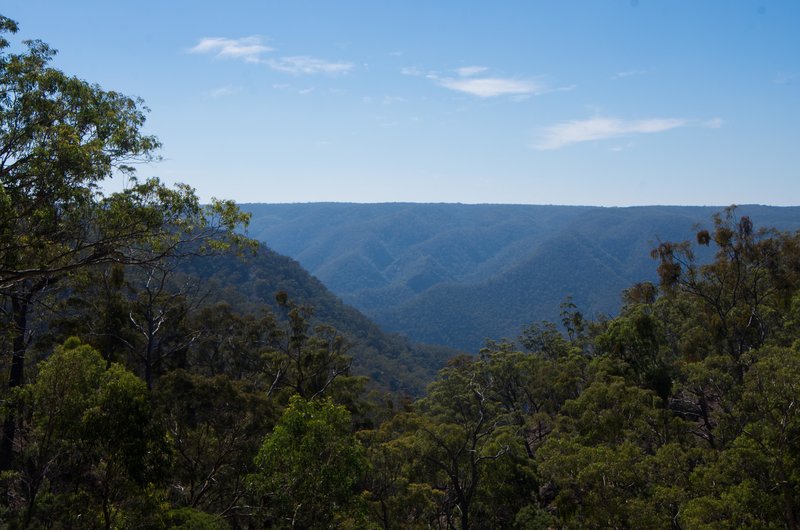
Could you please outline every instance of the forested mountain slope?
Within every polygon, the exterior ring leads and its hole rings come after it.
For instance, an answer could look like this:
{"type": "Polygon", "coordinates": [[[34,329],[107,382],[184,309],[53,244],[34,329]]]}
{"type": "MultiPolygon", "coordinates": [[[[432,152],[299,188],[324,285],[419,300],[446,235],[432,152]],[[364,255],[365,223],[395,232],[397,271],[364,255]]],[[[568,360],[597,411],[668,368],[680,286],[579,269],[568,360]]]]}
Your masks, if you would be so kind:
{"type": "Polygon", "coordinates": [[[181,269],[192,277],[202,281],[215,303],[224,302],[238,310],[246,312],[259,311],[265,306],[279,315],[284,311],[276,301],[276,293],[284,292],[292,303],[313,308],[313,323],[330,325],[345,337],[349,346],[347,354],[353,357],[353,372],[367,376],[383,388],[415,395],[421,393],[448,358],[458,352],[441,346],[413,345],[405,337],[387,333],[356,309],[344,303],[318,280],[313,277],[294,260],[266,248],[262,244],[254,255],[241,256],[227,255],[201,257],[181,263],[181,269]]]}
{"type": "MultiPolygon", "coordinates": [[[[620,306],[619,292],[633,283],[655,278],[655,265],[648,253],[661,240],[690,239],[694,225],[704,222],[723,207],[683,207],[657,206],[622,208],[563,206],[427,204],[390,203],[384,204],[311,203],[307,204],[246,204],[241,207],[253,214],[249,235],[266,243],[269,247],[295,258],[335,293],[367,314],[386,329],[406,334],[413,340],[475,350],[486,337],[517,336],[521,327],[533,321],[558,319],[560,305],[569,295],[580,310],[589,315],[615,314],[620,306]]],[[[800,208],[742,206],[738,213],[751,216],[759,225],[788,229],[800,228],[800,208]]]]}

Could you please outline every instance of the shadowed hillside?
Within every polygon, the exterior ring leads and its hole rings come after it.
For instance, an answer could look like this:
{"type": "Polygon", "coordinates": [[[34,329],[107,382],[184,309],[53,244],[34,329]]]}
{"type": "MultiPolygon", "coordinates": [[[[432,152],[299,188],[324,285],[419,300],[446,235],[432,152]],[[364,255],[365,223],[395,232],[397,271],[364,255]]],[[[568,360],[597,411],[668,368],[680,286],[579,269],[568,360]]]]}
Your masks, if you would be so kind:
{"type": "Polygon", "coordinates": [[[318,280],[310,275],[294,260],[261,246],[255,256],[240,258],[233,256],[202,257],[184,262],[181,267],[184,272],[202,279],[214,295],[215,302],[223,301],[244,312],[258,312],[265,305],[279,315],[282,311],[275,299],[276,292],[285,292],[293,303],[313,307],[314,323],[330,325],[345,336],[350,346],[348,354],[353,357],[353,369],[356,374],[367,375],[382,388],[414,395],[420,394],[446,360],[458,352],[440,346],[411,344],[407,337],[386,333],[367,317],[356,309],[344,303],[318,280]]]}

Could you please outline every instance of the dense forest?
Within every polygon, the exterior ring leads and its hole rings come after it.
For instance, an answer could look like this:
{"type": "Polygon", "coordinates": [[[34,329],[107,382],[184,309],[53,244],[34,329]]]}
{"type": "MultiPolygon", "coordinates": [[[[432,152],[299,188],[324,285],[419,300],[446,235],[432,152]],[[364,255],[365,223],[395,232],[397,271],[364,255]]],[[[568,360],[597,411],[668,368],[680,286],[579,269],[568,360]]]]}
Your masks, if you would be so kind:
{"type": "Polygon", "coordinates": [[[734,207],[716,213],[692,241],[660,241],[650,253],[658,281],[630,285],[622,294],[624,305],[617,316],[592,320],[569,298],[559,305],[556,322],[531,321],[514,340],[488,341],[478,353],[451,356],[420,394],[414,392],[448,350],[417,350],[401,338],[383,334],[356,312],[332,298],[322,286],[242,234],[249,217],[230,201],[201,204],[192,188],[136,178],[132,164],[155,159],[159,140],[143,133],[144,103],[71,76],[49,66],[54,51],[38,40],[13,53],[14,21],[0,17],[0,341],[2,439],[0,443],[0,522],[7,528],[253,529],[258,528],[520,528],[799,528],[800,520],[800,233],[760,227],[734,207]],[[125,177],[123,191],[103,192],[101,182],[125,177]]]}
{"type": "MultiPolygon", "coordinates": [[[[249,234],[279,252],[291,256],[341,298],[367,315],[384,329],[405,335],[413,340],[477,352],[487,337],[513,337],[532,319],[559,320],[559,305],[568,296],[591,318],[617,314],[623,305],[619,293],[634,283],[659,281],[647,251],[660,242],[690,238],[696,225],[707,221],[721,207],[699,206],[645,206],[620,208],[542,205],[381,203],[377,204],[330,203],[303,203],[299,204],[240,204],[240,208],[251,214],[249,234]]],[[[800,229],[800,207],[740,205],[737,212],[783,231],[800,229]]],[[[700,261],[710,261],[714,253],[700,252],[700,261]]]]}
{"type": "Polygon", "coordinates": [[[345,304],[296,262],[270,250],[260,243],[253,254],[246,255],[227,253],[211,256],[207,255],[181,260],[176,264],[178,269],[194,282],[204,285],[204,296],[208,303],[234,309],[238,312],[257,314],[265,310],[280,314],[283,309],[275,298],[276,293],[285,292],[296,305],[304,307],[311,327],[321,324],[331,326],[347,340],[348,355],[354,359],[353,369],[356,374],[369,376],[372,386],[403,394],[416,395],[420,394],[446,360],[459,352],[453,349],[434,345],[414,344],[403,336],[384,333],[381,328],[354,308],[345,304]]]}

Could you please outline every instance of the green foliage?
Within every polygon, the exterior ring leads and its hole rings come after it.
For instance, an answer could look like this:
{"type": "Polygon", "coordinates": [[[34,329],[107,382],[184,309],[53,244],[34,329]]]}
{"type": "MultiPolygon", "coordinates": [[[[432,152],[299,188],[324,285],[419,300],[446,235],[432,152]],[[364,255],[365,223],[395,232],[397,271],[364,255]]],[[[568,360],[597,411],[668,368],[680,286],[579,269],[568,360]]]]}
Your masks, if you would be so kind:
{"type": "Polygon", "coordinates": [[[173,510],[168,513],[169,523],[168,530],[228,530],[232,527],[222,517],[213,515],[190,508],[182,508],[173,510]]]}
{"type": "Polygon", "coordinates": [[[524,328],[519,338],[520,343],[528,352],[537,353],[546,358],[551,359],[556,359],[567,354],[570,345],[569,341],[565,339],[554,323],[543,321],[545,322],[535,323],[524,328]]]}
{"type": "Polygon", "coordinates": [[[578,398],[566,402],[559,412],[558,433],[568,433],[587,445],[609,444],[614,445],[627,441],[633,442],[649,452],[667,439],[667,433],[663,432],[662,416],[658,408],[660,403],[652,393],[627,384],[621,379],[612,377],[607,381],[596,381],[583,391],[578,398]]]}
{"type": "Polygon", "coordinates": [[[528,505],[520,510],[515,518],[513,528],[520,530],[547,530],[556,527],[556,522],[554,517],[540,506],[534,505],[528,505]]]}
{"type": "MultiPolygon", "coordinates": [[[[533,403],[503,402],[500,398],[512,399],[516,392],[522,395],[525,389],[506,371],[510,362],[504,356],[514,354],[501,349],[480,359],[454,358],[429,388],[428,395],[418,403],[420,414],[416,431],[415,449],[424,463],[429,482],[446,493],[440,509],[449,526],[461,528],[511,526],[518,510],[532,500],[531,489],[535,487],[535,479],[528,456],[531,450],[526,421],[521,418],[522,408],[533,403]]],[[[544,403],[534,404],[544,408],[544,403]]]]}
{"type": "Polygon", "coordinates": [[[418,415],[410,412],[401,412],[385,422],[376,430],[358,432],[359,437],[366,449],[366,454],[369,464],[369,472],[366,477],[367,503],[372,519],[384,529],[425,529],[436,526],[447,495],[428,481],[416,433],[423,419],[418,415]]]}
{"type": "MultiPolygon", "coordinates": [[[[88,221],[108,217],[107,210],[121,210],[130,203],[121,197],[108,208],[97,208],[96,189],[98,183],[111,175],[115,168],[126,170],[125,163],[137,160],[151,160],[158,143],[156,139],[139,133],[145,118],[142,102],[100,88],[47,67],[55,52],[41,41],[27,41],[27,52],[20,54],[7,53],[4,45],[0,59],[0,83],[4,88],[0,102],[0,121],[3,133],[0,137],[0,150],[5,154],[2,168],[3,198],[13,207],[1,209],[0,232],[4,238],[0,258],[0,288],[7,289],[24,280],[38,277],[82,264],[111,259],[115,243],[131,236],[120,222],[107,227],[107,233],[96,240],[88,221]]],[[[124,197],[140,196],[136,191],[130,190],[124,197]]]]}
{"type": "MultiPolygon", "coordinates": [[[[22,296],[41,291],[40,283],[98,263],[132,263],[152,261],[166,255],[182,252],[197,244],[214,247],[248,243],[232,231],[249,220],[248,215],[240,212],[232,202],[214,201],[207,207],[201,206],[192,188],[182,184],[170,189],[154,178],[141,181],[134,178],[131,163],[152,161],[160,144],[156,138],[142,133],[146,112],[143,102],[80,80],[48,66],[56,52],[40,41],[25,41],[26,51],[17,54],[8,52],[9,43],[4,38],[0,43],[0,148],[3,157],[0,163],[0,202],[7,207],[0,208],[0,294],[22,296]],[[100,182],[112,177],[118,171],[127,179],[124,191],[105,196],[99,189],[100,182]]],[[[16,31],[16,24],[4,17],[0,31],[16,31]]]]}
{"type": "MultiPolygon", "coordinates": [[[[269,321],[268,333],[266,341],[268,350],[263,354],[265,375],[269,384],[268,394],[285,389],[291,395],[298,395],[307,399],[333,394],[343,379],[351,379],[349,375],[351,360],[345,353],[347,346],[344,338],[331,326],[318,325],[312,332],[310,319],[313,311],[310,307],[299,307],[289,302],[286,293],[280,292],[277,297],[286,314],[286,326],[282,325],[275,320],[269,321]]],[[[354,384],[354,381],[345,382],[345,387],[354,384]]]]}
{"type": "Polygon", "coordinates": [[[800,514],[797,493],[800,489],[800,418],[796,410],[800,401],[800,357],[796,351],[780,348],[772,348],[759,351],[759,360],[746,375],[740,403],[735,412],[740,434],[721,452],[716,460],[698,468],[692,476],[693,486],[697,496],[688,502],[683,518],[687,524],[703,527],[733,528],[737,527],[772,528],[796,525],[800,514]]]}
{"type": "Polygon", "coordinates": [[[585,446],[574,441],[560,440],[548,442],[541,450],[541,457],[544,461],[540,470],[558,486],[559,493],[555,501],[561,516],[573,522],[570,526],[588,528],[618,528],[631,526],[631,510],[629,501],[637,496],[647,480],[637,469],[641,462],[641,452],[633,443],[626,442],[618,446],[599,445],[595,446],[585,446]]]}
{"type": "Polygon", "coordinates": [[[299,396],[294,396],[272,433],[266,437],[255,459],[257,470],[250,478],[251,490],[260,498],[265,524],[278,528],[332,528],[353,516],[353,511],[359,509],[357,483],[365,466],[364,451],[352,433],[349,413],[344,407],[335,405],[329,399],[306,400],[299,396]]]}
{"type": "MultiPolygon", "coordinates": [[[[7,387],[22,387],[34,307],[52,307],[43,300],[47,295],[64,297],[74,276],[102,264],[154,264],[168,257],[252,244],[233,231],[250,218],[229,202],[212,201],[211,206],[201,206],[193,188],[180,184],[170,189],[155,178],[138,181],[130,164],[153,161],[159,144],[156,138],[142,133],[147,108],[139,101],[68,75],[49,66],[56,51],[40,41],[26,41],[22,53],[11,53],[5,37],[0,42],[0,210],[0,325],[12,338],[2,347],[11,359],[7,387]],[[101,183],[117,174],[126,180],[124,191],[107,195],[100,190],[101,183]]],[[[18,411],[6,410],[0,447],[0,470],[12,468],[18,411]]],[[[2,17],[0,32],[16,32],[16,23],[2,17]]]]}
{"type": "Polygon", "coordinates": [[[155,390],[155,397],[164,415],[168,429],[168,437],[173,456],[169,480],[172,503],[215,514],[225,514],[233,520],[249,513],[245,500],[245,477],[254,470],[252,459],[265,435],[274,424],[277,414],[272,403],[248,382],[234,380],[222,375],[211,377],[193,374],[182,370],[175,370],[160,379],[155,390]]]}
{"type": "Polygon", "coordinates": [[[169,460],[163,427],[152,409],[144,382],[115,363],[108,368],[99,353],[76,339],[70,339],[47,360],[41,363],[37,379],[18,392],[19,400],[31,416],[19,438],[24,448],[22,470],[12,484],[19,502],[25,506],[19,510],[25,525],[33,521],[96,521],[98,526],[116,525],[119,520],[135,518],[139,499],[147,499],[149,485],[162,481],[169,460]]]}
{"type": "Polygon", "coordinates": [[[795,291],[798,279],[796,270],[800,255],[797,251],[797,235],[782,235],[773,229],[754,230],[750,218],[746,216],[737,217],[736,208],[730,207],[722,214],[714,215],[714,233],[702,230],[697,234],[700,245],[709,245],[713,242],[717,249],[714,261],[704,265],[697,265],[694,249],[688,241],[681,243],[661,243],[651,254],[658,259],[662,286],[680,293],[696,304],[694,313],[698,323],[713,339],[702,354],[725,354],[731,356],[738,364],[736,376],[740,379],[746,368],[748,351],[760,347],[780,326],[781,315],[795,291]]]}
{"type": "Polygon", "coordinates": [[[664,333],[656,316],[647,305],[637,305],[622,316],[610,322],[602,334],[594,341],[599,351],[606,353],[626,363],[630,369],[631,377],[635,383],[650,388],[663,400],[667,400],[672,390],[672,378],[670,372],[671,359],[665,343],[664,333]]]}

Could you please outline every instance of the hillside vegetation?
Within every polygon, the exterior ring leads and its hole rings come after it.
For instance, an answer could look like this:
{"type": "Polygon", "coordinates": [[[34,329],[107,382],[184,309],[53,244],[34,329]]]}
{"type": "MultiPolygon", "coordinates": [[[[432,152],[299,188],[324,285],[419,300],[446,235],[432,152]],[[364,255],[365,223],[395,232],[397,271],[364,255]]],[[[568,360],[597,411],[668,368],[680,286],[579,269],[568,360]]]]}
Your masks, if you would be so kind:
{"type": "MultiPolygon", "coordinates": [[[[345,301],[359,309],[386,329],[409,336],[412,340],[470,350],[478,349],[486,338],[516,337],[524,326],[534,321],[559,319],[560,305],[567,297],[587,315],[615,315],[622,303],[619,293],[634,282],[655,281],[655,270],[649,253],[660,241],[689,239],[696,224],[706,221],[719,207],[667,207],[602,208],[566,206],[426,204],[352,204],[312,203],[308,204],[246,204],[241,207],[253,215],[248,234],[296,260],[345,301]]],[[[780,229],[800,229],[800,208],[744,206],[738,211],[780,229]]]]}
{"type": "Polygon", "coordinates": [[[283,293],[294,304],[307,309],[310,326],[327,325],[336,329],[346,341],[348,355],[353,358],[353,373],[369,376],[371,383],[384,390],[418,396],[450,357],[458,352],[446,347],[411,343],[408,339],[399,335],[386,333],[376,324],[357,310],[343,302],[295,261],[259,245],[254,255],[218,255],[183,260],[177,267],[189,281],[202,285],[205,293],[203,305],[212,307],[216,305],[245,314],[257,314],[268,311],[280,316],[286,312],[276,299],[276,294],[283,293]]]}

